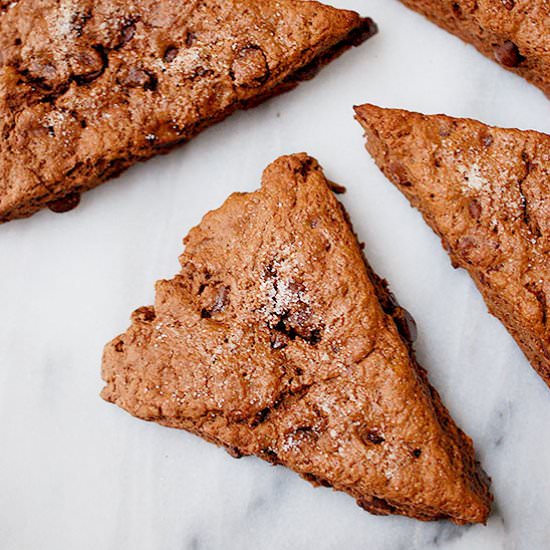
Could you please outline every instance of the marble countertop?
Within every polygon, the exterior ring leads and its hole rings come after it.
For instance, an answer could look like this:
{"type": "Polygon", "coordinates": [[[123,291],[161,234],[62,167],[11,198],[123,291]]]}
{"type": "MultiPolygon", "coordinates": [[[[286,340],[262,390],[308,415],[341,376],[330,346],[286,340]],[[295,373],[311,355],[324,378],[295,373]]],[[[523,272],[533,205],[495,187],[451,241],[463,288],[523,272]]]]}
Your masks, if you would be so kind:
{"type": "Polygon", "coordinates": [[[80,208],[61,216],[48,212],[0,226],[0,550],[117,549],[223,549],[536,550],[550,549],[550,390],[538,378],[503,327],[490,315],[466,272],[453,270],[437,239],[400,194],[380,174],[363,148],[362,131],[353,119],[351,105],[365,102],[476,118],[492,124],[550,131],[550,103],[539,91],[392,0],[335,0],[331,3],[373,16],[379,25],[381,34],[329,66],[314,80],[251,111],[239,113],[168,156],[135,167],[120,178],[84,196],[80,208]],[[343,199],[374,268],[389,280],[397,297],[414,315],[419,326],[418,355],[455,419],[473,437],[481,462],[493,479],[494,511],[487,526],[457,527],[447,522],[425,523],[398,517],[375,517],[361,510],[350,497],[325,489],[314,489],[291,472],[251,458],[236,461],[217,448],[189,434],[139,421],[99,399],[101,354],[104,343],[127,327],[130,311],[153,300],[153,281],[176,273],[182,238],[207,210],[219,206],[230,192],[257,188],[262,169],[280,154],[305,150],[319,159],[329,178],[349,188],[343,199]]]}

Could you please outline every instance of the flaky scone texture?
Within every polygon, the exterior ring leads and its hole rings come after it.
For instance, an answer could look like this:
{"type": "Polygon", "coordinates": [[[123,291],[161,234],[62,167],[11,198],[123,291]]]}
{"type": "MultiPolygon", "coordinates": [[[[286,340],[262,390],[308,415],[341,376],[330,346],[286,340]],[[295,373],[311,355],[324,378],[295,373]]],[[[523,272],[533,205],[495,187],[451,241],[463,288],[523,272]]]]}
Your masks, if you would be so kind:
{"type": "Polygon", "coordinates": [[[400,0],[408,7],[423,14],[441,27],[476,47],[483,54],[496,61],[502,66],[520,75],[537,86],[550,98],[550,1],[544,0],[400,0]]]}
{"type": "Polygon", "coordinates": [[[253,106],[265,99],[293,88],[298,81],[312,77],[317,69],[347,48],[361,42],[376,31],[373,22],[350,11],[338,10],[313,1],[289,0],[20,0],[3,5],[0,17],[0,127],[2,138],[0,149],[0,222],[28,216],[46,205],[59,212],[78,205],[78,194],[116,175],[138,161],[145,160],[195,136],[201,130],[239,109],[253,106]]]}
{"type": "Polygon", "coordinates": [[[491,313],[501,320],[520,346],[531,363],[546,383],[550,384],[550,136],[538,132],[495,128],[474,120],[453,118],[442,115],[424,115],[401,110],[384,109],[371,105],[356,107],[357,118],[366,131],[367,148],[382,171],[422,213],[426,221],[440,237],[455,266],[466,268],[481,292],[491,313]]]}
{"type": "Polygon", "coordinates": [[[187,430],[226,448],[235,456],[252,455],[291,468],[307,480],[349,493],[366,509],[377,514],[402,514],[425,520],[448,518],[457,523],[484,522],[488,516],[491,498],[485,480],[474,459],[471,440],[458,429],[427,380],[425,371],[416,364],[409,340],[414,330],[381,279],[368,266],[347,218],[317,162],[303,153],[278,159],[265,170],[261,189],[253,193],[232,195],[220,209],[210,212],[187,236],[179,274],[171,280],[157,282],[155,305],[135,311],[130,329],[106,346],[103,363],[104,398],[142,419],[187,430]]]}

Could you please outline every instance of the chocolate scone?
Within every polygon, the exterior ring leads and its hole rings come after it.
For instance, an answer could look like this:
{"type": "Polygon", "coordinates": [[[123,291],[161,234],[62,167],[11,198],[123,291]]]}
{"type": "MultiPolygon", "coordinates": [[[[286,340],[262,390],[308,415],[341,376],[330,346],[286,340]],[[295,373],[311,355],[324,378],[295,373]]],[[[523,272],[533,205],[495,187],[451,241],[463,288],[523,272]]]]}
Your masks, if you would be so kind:
{"type": "Polygon", "coordinates": [[[401,514],[425,520],[448,518],[457,523],[486,522],[491,500],[486,480],[475,461],[471,440],[454,424],[436,391],[428,383],[426,372],[417,364],[411,346],[415,325],[367,264],[346,215],[331,190],[339,188],[326,180],[317,162],[303,153],[278,159],[266,169],[260,191],[232,195],[220,209],[210,212],[187,236],[179,275],[157,283],[155,306],[137,309],[127,332],[106,345],[103,362],[104,398],[138,417],[171,427],[185,429],[228,449],[233,456],[253,455],[293,469],[308,481],[350,493],[365,510],[378,514],[401,514]]]}
{"type": "Polygon", "coordinates": [[[426,221],[440,237],[455,266],[466,268],[481,292],[491,313],[501,320],[545,382],[550,386],[550,136],[538,132],[490,127],[475,120],[450,118],[442,115],[432,116],[365,105],[356,108],[356,117],[366,131],[367,148],[382,171],[422,213],[426,221]]]}
{"type": "Polygon", "coordinates": [[[2,140],[0,151],[0,222],[27,216],[48,205],[57,213],[77,206],[79,193],[97,185],[134,164],[192,138],[203,129],[239,109],[253,106],[269,97],[291,89],[301,80],[311,78],[320,67],[352,45],[358,45],[376,31],[373,22],[349,11],[335,9],[316,2],[296,0],[76,0],[23,0],[3,3],[0,18],[0,125],[2,140]]]}
{"type": "Polygon", "coordinates": [[[496,61],[502,66],[520,75],[537,86],[550,98],[550,2],[545,0],[401,0],[405,5],[429,18],[439,26],[471,44],[483,54],[496,61]]]}

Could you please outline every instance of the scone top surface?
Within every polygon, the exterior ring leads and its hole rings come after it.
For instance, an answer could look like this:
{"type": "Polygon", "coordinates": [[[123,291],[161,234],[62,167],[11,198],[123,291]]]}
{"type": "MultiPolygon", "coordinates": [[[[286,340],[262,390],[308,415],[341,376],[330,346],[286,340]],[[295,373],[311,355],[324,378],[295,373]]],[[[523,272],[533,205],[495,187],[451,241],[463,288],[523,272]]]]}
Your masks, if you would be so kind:
{"type": "MultiPolygon", "coordinates": [[[[193,432],[240,455],[255,455],[292,468],[307,479],[351,493],[365,508],[378,513],[399,513],[425,519],[448,517],[459,523],[486,521],[491,497],[476,471],[470,439],[458,430],[413,358],[408,344],[400,334],[392,317],[383,310],[360,248],[343,211],[316,161],[303,154],[280,158],[266,169],[261,189],[253,193],[232,195],[219,210],[211,212],[186,237],[180,272],[174,279],[157,283],[155,307],[135,311],[131,328],[105,348],[103,375],[107,383],[102,396],[139,417],[193,432]]],[[[379,294],[389,310],[397,308],[379,283],[379,294]]]]}
{"type": "Polygon", "coordinates": [[[350,11],[340,10],[314,2],[295,0],[98,0],[20,0],[0,14],[0,128],[3,136],[0,151],[0,222],[29,215],[57,199],[92,188],[136,162],[167,150],[235,111],[292,88],[296,82],[312,76],[312,63],[323,64],[347,47],[366,38],[373,23],[350,11]]]}
{"type": "Polygon", "coordinates": [[[491,127],[474,120],[453,118],[442,115],[424,115],[396,109],[384,109],[371,105],[356,107],[357,118],[366,131],[367,148],[381,169],[388,177],[422,213],[428,223],[440,237],[454,264],[468,270],[485,298],[490,311],[502,321],[546,383],[550,382],[550,136],[537,132],[491,127]]]}

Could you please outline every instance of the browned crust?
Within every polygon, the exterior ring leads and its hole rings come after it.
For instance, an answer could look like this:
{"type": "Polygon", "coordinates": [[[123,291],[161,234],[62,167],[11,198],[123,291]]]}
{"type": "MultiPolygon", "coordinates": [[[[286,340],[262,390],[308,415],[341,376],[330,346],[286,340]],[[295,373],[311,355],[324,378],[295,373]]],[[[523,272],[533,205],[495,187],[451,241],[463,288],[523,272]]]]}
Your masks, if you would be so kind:
{"type": "MultiPolygon", "coordinates": [[[[395,301],[384,282],[373,273],[361,253],[344,210],[332,195],[323,190],[321,203],[319,180],[323,178],[323,185],[333,186],[325,180],[320,168],[314,160],[304,154],[281,158],[266,170],[264,185],[274,177],[278,186],[247,195],[235,195],[218,211],[207,214],[200,226],[194,229],[186,240],[187,249],[180,259],[183,267],[182,273],[173,280],[159,283],[155,308],[142,308],[133,315],[133,325],[127,333],[116,338],[106,346],[103,365],[103,376],[107,384],[102,394],[105,399],[115,403],[134,415],[169,427],[185,429],[225,448],[233,456],[257,455],[269,462],[288,466],[314,485],[331,486],[353,496],[363,508],[378,514],[400,514],[424,520],[447,518],[456,523],[485,522],[490,510],[491,497],[486,480],[475,462],[471,440],[456,427],[437,394],[430,386],[425,372],[415,361],[411,343],[415,332],[410,317],[395,301]],[[278,391],[271,403],[258,405],[261,410],[260,424],[256,424],[257,412],[240,412],[238,418],[232,418],[230,400],[226,397],[209,412],[194,413],[206,397],[201,394],[199,403],[191,406],[163,404],[174,389],[158,386],[157,367],[162,371],[164,381],[172,367],[165,361],[182,345],[188,358],[192,352],[184,340],[184,333],[160,350],[159,339],[150,330],[159,323],[161,327],[169,319],[176,319],[177,327],[187,323],[189,312],[187,301],[194,300],[195,293],[179,295],[178,287],[191,277],[199,278],[192,288],[204,289],[205,282],[200,278],[204,268],[201,243],[213,243],[208,258],[214,256],[217,249],[224,259],[224,265],[230,262],[224,241],[229,238],[234,242],[248,241],[240,229],[249,226],[248,216],[253,216],[256,208],[266,212],[271,221],[273,215],[286,228],[288,220],[292,219],[288,230],[293,231],[295,222],[299,228],[307,220],[330,217],[331,223],[344,230],[335,232],[343,235],[343,243],[330,231],[326,237],[333,246],[322,245],[325,251],[343,248],[353,256],[353,266],[344,282],[329,276],[329,286],[338,289],[346,288],[344,302],[339,298],[341,290],[330,291],[318,277],[327,277],[326,271],[308,273],[313,278],[309,283],[332,304],[325,319],[330,319],[335,307],[340,320],[350,298],[353,304],[343,329],[336,328],[340,322],[325,326],[329,339],[310,340],[306,350],[287,341],[290,352],[283,374],[276,374],[278,391]],[[352,459],[362,473],[358,482],[349,483],[347,475],[349,466],[340,465],[333,470],[331,464],[339,463],[338,454],[330,456],[316,446],[305,451],[306,464],[297,456],[288,454],[279,440],[291,424],[295,429],[307,422],[308,395],[314,388],[322,388],[323,401],[331,391],[325,384],[320,366],[308,366],[312,353],[325,353],[334,354],[334,365],[349,362],[351,370],[362,364],[354,375],[349,369],[345,375],[332,374],[329,383],[341,388],[352,388],[351,375],[360,387],[388,393],[399,404],[404,397],[407,410],[418,411],[413,416],[398,420],[389,413],[388,402],[381,401],[384,412],[376,422],[382,421],[391,437],[406,437],[408,433],[418,434],[418,446],[427,445],[417,456],[411,446],[405,456],[425,457],[428,462],[414,464],[413,468],[422,468],[413,473],[406,464],[399,463],[400,479],[398,493],[373,484],[371,476],[384,475],[375,465],[376,460],[369,466],[359,466],[363,459],[358,456],[352,459]],[[353,332],[355,327],[364,335],[376,333],[375,343],[351,357],[338,346],[347,344],[338,335],[340,330],[353,332]],[[294,206],[296,198],[278,184],[277,178],[288,178],[288,186],[296,178],[295,186],[312,186],[302,188],[300,201],[313,201],[313,210],[294,206]],[[384,377],[395,367],[402,383],[387,382],[393,390],[378,388],[378,367],[385,364],[388,369],[384,377]],[[300,213],[299,217],[282,218],[269,207],[259,208],[259,202],[268,199],[277,205],[277,210],[290,203],[300,213]],[[296,387],[286,387],[287,369],[293,380],[295,360],[305,368],[307,379],[298,378],[296,387]],[[145,389],[154,385],[163,393],[158,402],[148,390],[145,395],[143,377],[147,379],[145,389]],[[180,296],[168,310],[165,298],[159,297],[159,291],[166,297],[180,296]],[[227,222],[242,214],[244,218],[229,229],[227,222]],[[426,439],[421,425],[434,434],[426,439]],[[215,237],[223,229],[222,244],[215,237]],[[331,341],[343,342],[333,349],[331,341]],[[444,465],[442,472],[437,465],[441,460],[444,465]],[[354,290],[357,283],[362,290],[354,290]],[[298,356],[294,355],[297,349],[301,349],[298,356]],[[234,237],[235,226],[239,228],[234,237]]],[[[338,405],[338,412],[318,418],[330,419],[333,426],[337,417],[341,430],[356,432],[367,411],[353,412],[352,401],[346,399],[338,405]]],[[[241,326],[241,315],[247,320],[249,313],[239,303],[242,298],[236,297],[237,303],[230,298],[229,312],[217,314],[215,327],[241,326]]],[[[219,369],[225,369],[223,360],[212,367],[208,366],[210,354],[192,360],[192,376],[206,368],[207,385],[211,387],[219,369]]],[[[264,306],[254,302],[257,291],[246,282],[256,271],[239,279],[238,288],[247,288],[246,299],[252,312],[263,311],[264,306]]],[[[261,273],[272,273],[264,269],[266,260],[252,238],[253,257],[243,260],[261,273]]],[[[254,349],[262,366],[263,388],[270,379],[270,361],[279,356],[265,355],[262,347],[254,349]]],[[[188,395],[194,394],[193,383],[189,386],[181,382],[183,376],[187,380],[187,367],[177,361],[174,372],[180,385],[188,395]]],[[[208,281],[214,280],[229,284],[227,277],[207,267],[208,281]]],[[[196,325],[192,320],[194,328],[193,339],[202,338],[210,323],[196,325]]],[[[300,246],[316,248],[309,239],[308,232],[301,235],[300,246]]],[[[276,249],[269,248],[268,257],[285,249],[286,236],[276,249]]],[[[237,244],[230,256],[241,258],[243,244],[237,244]]],[[[257,320],[246,321],[247,331],[258,330],[257,320]]],[[[323,220],[313,234],[327,235],[323,220]]],[[[202,305],[188,305],[204,319],[202,305]]],[[[309,252],[299,265],[310,265],[309,252]]],[[[227,273],[237,276],[234,268],[229,264],[227,273]]],[[[257,236],[260,244],[266,239],[261,231],[257,236]]],[[[231,329],[225,336],[231,340],[231,329]]],[[[320,312],[313,309],[314,317],[320,312]]]]}
{"type": "MultiPolygon", "coordinates": [[[[461,444],[462,460],[467,466],[465,479],[471,483],[472,490],[483,498],[487,504],[489,510],[493,497],[489,489],[491,479],[482,468],[480,462],[476,460],[472,440],[455,424],[436,389],[430,384],[427,371],[417,362],[414,346],[416,338],[416,323],[407,310],[401,307],[394,294],[390,291],[388,282],[376,274],[363,253],[365,267],[372,282],[379,302],[384,312],[392,317],[401,339],[408,348],[411,361],[419,377],[429,392],[440,423],[443,429],[452,429],[461,444]]],[[[359,499],[357,503],[371,513],[384,515],[391,514],[395,509],[395,505],[376,498],[372,503],[359,499]]],[[[355,234],[351,220],[343,205],[339,203],[350,228],[355,234]]],[[[422,520],[449,519],[442,515],[438,516],[415,517],[422,520]]],[[[456,523],[468,523],[452,520],[456,523]]],[[[486,518],[481,521],[486,523],[486,518]]]]}
{"type": "MultiPolygon", "coordinates": [[[[152,143],[140,149],[140,153],[114,159],[94,158],[92,163],[78,164],[65,174],[64,180],[53,185],[40,182],[44,193],[30,197],[24,195],[17,206],[0,212],[0,223],[29,216],[53,202],[62,201],[68,194],[73,196],[96,187],[107,180],[117,176],[136,163],[147,160],[159,154],[164,154],[191,139],[210,126],[225,119],[237,110],[253,108],[264,101],[293,89],[302,81],[311,79],[326,65],[350,48],[361,44],[378,31],[372,19],[356,17],[353,26],[344,39],[322,51],[308,64],[298,68],[295,72],[262,93],[234,103],[221,112],[217,112],[214,116],[197,120],[193,126],[188,126],[181,137],[167,143],[156,144],[152,143]]],[[[37,180],[41,180],[37,174],[37,180]]]]}
{"type": "MultiPolygon", "coordinates": [[[[524,290],[520,286],[514,291],[504,291],[488,283],[490,273],[493,268],[485,265],[479,260],[473,262],[460,253],[455,244],[450,244],[448,227],[442,228],[439,217],[442,209],[459,211],[459,205],[444,202],[432,208],[425,194],[418,191],[424,183],[416,179],[406,167],[410,160],[401,140],[410,133],[404,128],[418,128],[424,124],[431,127],[436,121],[442,126],[453,128],[460,124],[470,128],[473,148],[479,135],[495,136],[499,132],[505,132],[511,143],[546,143],[548,148],[549,137],[533,131],[506,130],[490,127],[472,119],[456,119],[442,115],[423,115],[395,109],[383,109],[370,105],[356,107],[356,118],[366,131],[366,147],[380,169],[393,184],[407,197],[411,204],[419,210],[427,223],[440,238],[451,259],[453,266],[466,268],[484,298],[490,313],[499,319],[510,333],[540,376],[550,387],[550,351],[548,345],[546,309],[548,305],[542,292],[542,313],[535,324],[513,313],[510,306],[513,301],[510,292],[518,292],[517,301],[525,299],[519,293],[524,290]]],[[[515,227],[503,228],[500,243],[523,230],[529,231],[526,223],[520,220],[515,227]]],[[[500,157],[491,161],[497,167],[513,160],[500,157]]],[[[429,148],[434,144],[427,139],[419,138],[418,146],[429,148]]],[[[435,198],[442,190],[433,179],[432,193],[435,198]]],[[[519,264],[516,270],[518,282],[525,266],[519,264]]],[[[536,157],[526,161],[527,168],[535,162],[536,157]]],[[[545,279],[544,270],[538,276],[541,281],[545,279]]],[[[491,233],[487,232],[482,234],[488,241],[491,233]]],[[[461,221],[467,227],[468,221],[461,221]]],[[[525,149],[521,156],[527,155],[525,149]]],[[[526,162],[520,158],[520,163],[526,162]]]]}
{"type": "Polygon", "coordinates": [[[550,98],[550,34],[547,29],[550,18],[550,5],[544,0],[476,0],[401,0],[403,4],[423,15],[445,30],[455,35],[464,41],[471,44],[482,54],[498,63],[503,67],[521,76],[539,88],[550,98]]]}

